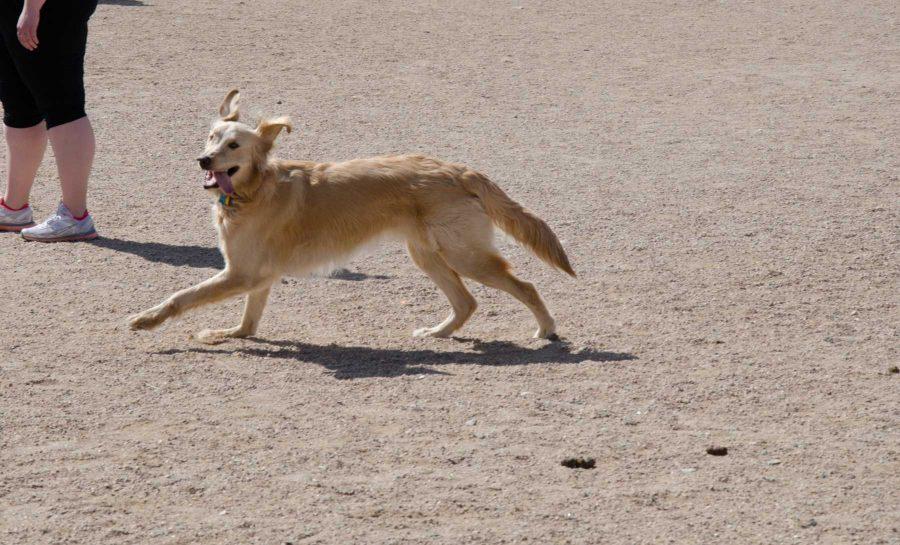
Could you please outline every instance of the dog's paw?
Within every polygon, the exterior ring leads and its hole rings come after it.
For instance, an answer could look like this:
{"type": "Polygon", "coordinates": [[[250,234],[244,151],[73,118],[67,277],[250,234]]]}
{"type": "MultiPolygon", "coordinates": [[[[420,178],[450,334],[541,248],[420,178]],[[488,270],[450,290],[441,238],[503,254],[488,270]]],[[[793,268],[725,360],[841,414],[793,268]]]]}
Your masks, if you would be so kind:
{"type": "Polygon", "coordinates": [[[205,329],[191,336],[192,339],[205,344],[213,345],[222,343],[231,338],[244,338],[253,334],[253,332],[243,329],[239,326],[233,328],[217,330],[205,329]]]}
{"type": "Polygon", "coordinates": [[[422,328],[416,329],[413,333],[413,337],[424,337],[445,338],[450,337],[453,331],[444,331],[436,327],[430,328],[422,328]]]}
{"type": "Polygon", "coordinates": [[[147,311],[129,317],[128,321],[130,329],[135,330],[147,330],[155,328],[165,320],[160,313],[156,311],[147,311]]]}
{"type": "Polygon", "coordinates": [[[228,335],[228,331],[206,329],[191,335],[191,338],[196,341],[204,344],[213,345],[224,343],[232,335],[228,335]]]}
{"type": "Polygon", "coordinates": [[[559,336],[555,331],[555,329],[545,329],[541,328],[536,331],[534,335],[534,339],[545,339],[550,341],[557,342],[561,340],[559,336]]]}

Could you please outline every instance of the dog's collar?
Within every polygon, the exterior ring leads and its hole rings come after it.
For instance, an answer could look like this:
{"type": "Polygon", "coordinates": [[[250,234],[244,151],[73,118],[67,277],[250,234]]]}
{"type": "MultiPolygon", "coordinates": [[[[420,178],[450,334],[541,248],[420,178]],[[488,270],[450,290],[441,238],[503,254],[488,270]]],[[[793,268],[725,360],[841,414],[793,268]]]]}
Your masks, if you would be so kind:
{"type": "Polygon", "coordinates": [[[231,208],[235,206],[239,199],[238,199],[233,195],[226,194],[222,193],[219,197],[218,201],[222,206],[227,208],[231,208]]]}

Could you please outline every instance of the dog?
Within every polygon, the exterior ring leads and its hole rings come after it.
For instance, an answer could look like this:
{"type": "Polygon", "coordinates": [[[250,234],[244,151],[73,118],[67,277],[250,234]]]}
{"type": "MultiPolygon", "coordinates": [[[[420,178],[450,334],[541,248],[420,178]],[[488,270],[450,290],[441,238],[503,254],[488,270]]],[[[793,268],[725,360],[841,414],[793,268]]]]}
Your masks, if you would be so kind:
{"type": "Polygon", "coordinates": [[[476,301],[460,279],[464,277],[507,292],[530,308],[538,324],[536,338],[558,340],[555,322],[534,286],[515,277],[494,245],[494,224],[550,265],[574,277],[574,271],[559,240],[545,222],[508,197],[493,181],[467,166],[418,155],[387,156],[332,163],[280,160],[270,156],[275,140],[282,131],[291,132],[292,124],[287,116],[261,120],[255,128],[239,122],[239,92],[232,89],[219,107],[219,118],[214,121],[199,165],[206,173],[204,188],[214,197],[213,218],[226,268],[210,279],[176,293],[158,305],[130,318],[130,327],[135,330],[150,329],[193,308],[247,294],[241,324],[225,330],[202,330],[194,338],[209,344],[255,335],[273,283],[284,275],[299,276],[341,265],[369,242],[386,236],[405,241],[411,258],[448,297],[453,312],[440,325],[414,330],[414,336],[449,337],[462,326],[476,310],[476,301]]]}

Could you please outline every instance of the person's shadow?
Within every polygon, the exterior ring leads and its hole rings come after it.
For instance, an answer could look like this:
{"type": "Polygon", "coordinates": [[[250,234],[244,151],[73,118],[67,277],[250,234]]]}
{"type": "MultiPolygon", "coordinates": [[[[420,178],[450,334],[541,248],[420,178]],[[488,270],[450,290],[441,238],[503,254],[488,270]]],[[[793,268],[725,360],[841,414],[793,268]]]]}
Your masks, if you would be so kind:
{"type": "Polygon", "coordinates": [[[526,348],[507,341],[482,341],[474,339],[454,338],[457,342],[468,343],[474,351],[417,349],[410,350],[356,346],[342,346],[334,344],[323,346],[312,345],[296,341],[270,340],[250,338],[258,346],[248,346],[247,341],[234,348],[205,348],[169,349],[154,353],[161,355],[173,355],[185,353],[196,353],[218,355],[244,354],[251,356],[282,359],[300,363],[313,363],[328,369],[336,379],[353,379],[377,377],[393,377],[415,374],[448,374],[427,366],[454,364],[505,366],[537,364],[573,364],[587,362],[603,363],[636,360],[636,356],[630,353],[602,351],[586,348],[573,351],[568,343],[563,342],[551,343],[539,348],[526,348]]]}
{"type": "Polygon", "coordinates": [[[220,269],[224,268],[224,261],[218,249],[200,246],[184,246],[153,242],[141,242],[105,237],[101,237],[91,241],[91,244],[116,251],[133,254],[149,261],[163,263],[175,266],[187,266],[199,268],[211,268],[220,269]]]}
{"type": "Polygon", "coordinates": [[[120,6],[146,6],[147,4],[141,0],[99,0],[99,4],[115,5],[120,6]]]}
{"type": "MultiPolygon", "coordinates": [[[[127,253],[138,256],[148,261],[167,264],[174,266],[187,266],[197,268],[223,269],[225,265],[224,260],[218,248],[190,245],[176,245],[154,242],[141,242],[112,238],[104,236],[90,241],[93,245],[119,252],[127,253]]],[[[378,280],[385,280],[391,278],[384,275],[370,275],[341,268],[332,272],[327,278],[333,280],[351,281],[378,280]]]]}

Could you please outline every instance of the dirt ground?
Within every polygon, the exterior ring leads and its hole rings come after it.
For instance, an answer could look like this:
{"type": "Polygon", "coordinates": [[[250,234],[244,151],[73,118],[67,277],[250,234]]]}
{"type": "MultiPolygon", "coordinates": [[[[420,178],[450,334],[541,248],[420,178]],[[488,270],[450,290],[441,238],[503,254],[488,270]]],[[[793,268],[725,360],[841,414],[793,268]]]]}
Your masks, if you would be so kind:
{"type": "MultiPolygon", "coordinates": [[[[103,238],[92,244],[42,245],[0,236],[0,542],[12,544],[371,544],[900,543],[900,374],[896,374],[900,320],[900,9],[895,1],[448,1],[106,0],[93,17],[86,80],[99,146],[90,207],[103,238]],[[208,308],[149,333],[128,331],[124,319],[221,268],[196,158],[216,107],[230,87],[240,87],[246,113],[293,115],[297,129],[281,141],[280,156],[324,160],[413,151],[472,164],[549,222],[568,249],[580,278],[568,279],[505,240],[500,243],[522,277],[535,283],[556,315],[565,344],[533,340],[530,313],[508,296],[473,286],[480,310],[455,340],[412,339],[411,330],[443,320],[449,305],[397,245],[352,262],[338,278],[288,279],[274,292],[257,339],[206,347],[188,340],[188,332],[238,322],[240,301],[208,308]],[[569,469],[559,463],[569,456],[596,458],[595,469],[569,469]],[[728,456],[706,455],[710,445],[727,446],[728,456]]],[[[51,213],[60,194],[49,156],[31,200],[39,215],[51,213]]]]}

